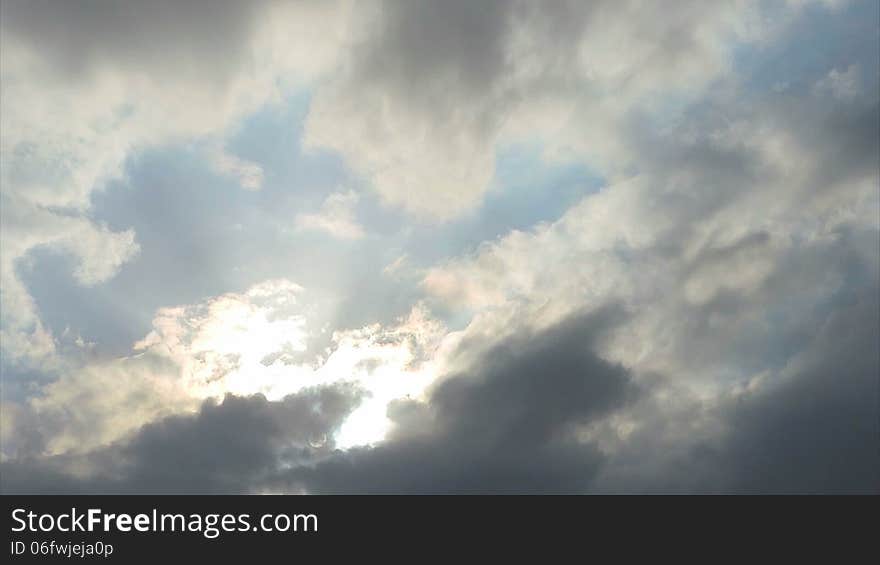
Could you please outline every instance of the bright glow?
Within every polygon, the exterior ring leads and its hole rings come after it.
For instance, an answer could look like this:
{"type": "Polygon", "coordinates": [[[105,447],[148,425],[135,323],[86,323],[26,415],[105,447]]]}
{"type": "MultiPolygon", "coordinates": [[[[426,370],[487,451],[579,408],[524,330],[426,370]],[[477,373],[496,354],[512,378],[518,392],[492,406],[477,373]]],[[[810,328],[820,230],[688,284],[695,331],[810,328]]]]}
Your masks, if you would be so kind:
{"type": "Polygon", "coordinates": [[[260,393],[273,401],[308,387],[344,382],[354,383],[367,393],[361,405],[349,416],[335,439],[337,446],[343,448],[382,441],[388,428],[387,405],[394,399],[420,396],[438,373],[433,354],[446,334],[446,327],[428,316],[424,308],[417,306],[408,317],[391,328],[375,324],[358,329],[335,332],[332,336],[332,346],[312,360],[305,355],[309,327],[296,299],[303,289],[287,280],[270,280],[255,286],[242,294],[228,293],[198,305],[161,309],[153,322],[154,330],[143,340],[135,344],[135,349],[170,358],[180,369],[180,378],[186,392],[196,398],[219,398],[228,393],[243,395],[260,393]]]}

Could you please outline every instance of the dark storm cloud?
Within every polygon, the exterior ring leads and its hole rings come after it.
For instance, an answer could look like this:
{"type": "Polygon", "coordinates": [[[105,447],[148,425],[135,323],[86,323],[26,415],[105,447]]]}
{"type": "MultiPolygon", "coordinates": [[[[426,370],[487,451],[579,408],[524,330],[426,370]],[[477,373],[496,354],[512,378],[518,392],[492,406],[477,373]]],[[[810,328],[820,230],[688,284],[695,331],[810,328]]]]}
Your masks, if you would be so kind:
{"type": "MultiPolygon", "coordinates": [[[[425,402],[397,402],[389,412],[397,428],[387,441],[373,448],[358,448],[300,467],[269,480],[271,487],[321,493],[509,493],[548,492],[871,493],[880,490],[880,431],[877,417],[880,330],[877,273],[857,274],[857,265],[832,267],[851,271],[852,286],[844,287],[822,314],[801,318],[819,327],[802,329],[797,351],[783,367],[747,390],[723,395],[715,402],[703,403],[667,376],[657,375],[637,386],[624,369],[601,360],[592,351],[597,339],[609,326],[608,318],[590,316],[573,318],[539,335],[519,335],[488,351],[470,370],[442,381],[425,402]],[[615,412],[639,425],[631,436],[605,438],[612,449],[600,451],[599,443],[577,442],[572,434],[575,424],[609,425],[608,415],[615,412]],[[858,282],[864,275],[873,283],[858,282]]],[[[757,237],[748,244],[761,244],[764,237],[757,237]]]]}
{"type": "Polygon", "coordinates": [[[165,0],[146,2],[137,1],[91,0],[72,2],[48,0],[10,0],[3,3],[3,33],[35,50],[47,62],[64,76],[70,78],[105,67],[157,73],[163,76],[170,72],[220,79],[241,60],[261,2],[240,2],[233,0],[165,0]]]}
{"type": "Polygon", "coordinates": [[[761,380],[756,388],[725,395],[708,406],[667,380],[659,377],[656,391],[646,392],[631,412],[642,424],[607,462],[593,486],[593,492],[616,493],[714,493],[739,494],[820,493],[836,494],[880,492],[880,421],[878,417],[878,380],[880,376],[880,290],[876,283],[844,294],[839,307],[823,320],[801,352],[792,357],[784,369],[761,380]],[[666,389],[664,402],[654,392],[666,389]]]}
{"type": "Polygon", "coordinates": [[[839,493],[880,492],[880,419],[878,415],[878,380],[880,376],[880,321],[879,289],[875,287],[863,292],[826,321],[810,349],[794,360],[793,374],[783,382],[769,385],[766,390],[740,400],[731,400],[723,411],[730,428],[730,436],[722,445],[722,462],[731,474],[727,491],[754,493],[839,493]]]}
{"type": "Polygon", "coordinates": [[[446,2],[418,1],[389,1],[381,4],[379,24],[361,60],[358,78],[369,82],[377,77],[395,85],[402,93],[413,88],[425,89],[442,82],[465,89],[460,94],[484,92],[505,66],[505,38],[509,30],[509,20],[515,3],[504,0],[493,0],[477,3],[460,0],[446,2]]]}
{"type": "Polygon", "coordinates": [[[626,369],[602,360],[593,350],[620,317],[615,311],[576,316],[538,334],[521,333],[488,350],[465,372],[444,378],[424,402],[398,401],[388,412],[396,426],[387,441],[374,447],[332,452],[311,446],[328,437],[357,402],[357,393],[343,388],[312,390],[271,403],[260,397],[227,397],[221,405],[205,404],[197,415],[172,417],[144,427],[128,441],[89,454],[8,462],[2,466],[3,492],[194,492],[305,491],[315,493],[505,493],[672,492],[770,493],[791,492],[877,492],[880,469],[878,454],[878,290],[876,286],[847,294],[804,350],[792,358],[788,368],[753,390],[725,396],[707,408],[661,375],[648,384],[635,385],[626,369]],[[611,439],[611,451],[575,435],[586,425],[606,425],[614,412],[641,424],[629,437],[611,439]],[[96,470],[79,479],[70,472],[86,464],[96,470]]]}
{"type": "Polygon", "coordinates": [[[404,401],[393,405],[389,413],[397,426],[389,441],[376,447],[349,450],[313,466],[297,468],[269,483],[287,488],[302,486],[312,493],[362,492],[371,493],[556,493],[585,491],[604,459],[595,446],[576,441],[576,426],[585,425],[611,412],[638,394],[626,371],[597,357],[593,350],[596,341],[612,322],[615,315],[606,310],[599,314],[577,316],[539,334],[519,335],[491,349],[469,371],[449,377],[433,390],[426,402],[404,401]]]}
{"type": "Polygon", "coordinates": [[[598,313],[576,316],[538,334],[522,332],[488,351],[467,372],[450,376],[434,389],[427,403],[400,400],[389,409],[396,426],[389,441],[373,449],[358,448],[333,454],[310,447],[328,437],[358,401],[352,389],[331,388],[308,391],[271,403],[261,396],[243,397],[228,396],[219,406],[207,401],[195,416],[175,416],[144,426],[131,439],[85,455],[25,459],[4,463],[2,470],[3,492],[126,492],[153,493],[278,491],[341,492],[581,492],[587,488],[604,459],[595,446],[576,441],[576,426],[591,423],[638,396],[624,368],[603,361],[592,351],[596,341],[621,317],[617,310],[605,309],[598,313]],[[85,463],[93,469],[80,479],[71,472],[85,463]],[[283,465],[294,470],[280,471],[283,465]]]}
{"type": "MultiPolygon", "coordinates": [[[[511,43],[518,33],[525,31],[539,41],[546,68],[541,71],[548,78],[555,75],[555,80],[575,79],[579,41],[589,38],[590,26],[618,25],[650,37],[651,47],[645,67],[674,67],[678,60],[700,49],[701,26],[718,11],[702,2],[680,2],[675,18],[670,18],[661,4],[612,1],[583,2],[559,1],[538,6],[528,2],[504,0],[490,0],[476,3],[460,0],[443,2],[387,0],[376,5],[377,24],[366,37],[361,50],[354,55],[356,78],[369,82],[379,80],[405,94],[415,89],[422,94],[429,94],[431,89],[442,84],[444,89],[433,94],[448,96],[451,88],[456,95],[490,95],[494,83],[513,70],[511,43]]],[[[645,72],[657,72],[652,68],[646,68],[645,72]]]]}
{"type": "Polygon", "coordinates": [[[303,391],[272,403],[260,395],[241,397],[229,395],[220,403],[205,402],[197,414],[174,416],[144,426],[130,439],[93,452],[82,458],[72,455],[11,461],[3,464],[0,476],[3,492],[35,493],[67,492],[122,493],[235,493],[248,492],[260,484],[261,478],[283,462],[296,462],[330,448],[332,444],[331,435],[359,401],[359,393],[351,387],[337,386],[303,391]],[[72,471],[83,468],[83,463],[95,470],[85,472],[85,478],[78,478],[72,471]]]}

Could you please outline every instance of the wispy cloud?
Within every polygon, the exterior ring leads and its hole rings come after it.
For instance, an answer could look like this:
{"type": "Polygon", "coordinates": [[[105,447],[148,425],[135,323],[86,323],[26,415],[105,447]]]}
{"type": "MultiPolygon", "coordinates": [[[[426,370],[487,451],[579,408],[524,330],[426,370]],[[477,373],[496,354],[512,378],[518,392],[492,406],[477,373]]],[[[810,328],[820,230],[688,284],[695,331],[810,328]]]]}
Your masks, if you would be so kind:
{"type": "Polygon", "coordinates": [[[245,160],[221,150],[217,150],[211,154],[212,163],[219,173],[238,179],[237,180],[242,188],[253,191],[260,190],[263,184],[264,174],[262,167],[258,164],[250,161],[245,160]]]}
{"type": "Polygon", "coordinates": [[[336,238],[354,240],[364,237],[365,233],[363,227],[356,221],[356,206],[359,200],[358,194],[352,191],[333,193],[327,197],[317,212],[313,213],[304,213],[297,216],[295,223],[297,230],[322,231],[336,238]]]}

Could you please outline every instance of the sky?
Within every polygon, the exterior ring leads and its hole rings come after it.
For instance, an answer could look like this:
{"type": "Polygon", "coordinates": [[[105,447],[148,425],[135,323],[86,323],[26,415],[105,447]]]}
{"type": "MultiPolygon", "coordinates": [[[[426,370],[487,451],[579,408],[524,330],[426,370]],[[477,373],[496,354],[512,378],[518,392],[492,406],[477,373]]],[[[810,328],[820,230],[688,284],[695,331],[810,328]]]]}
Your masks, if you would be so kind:
{"type": "Polygon", "coordinates": [[[0,24],[0,491],[8,493],[878,493],[880,479],[880,8],[874,0],[564,1],[468,1],[1,0],[0,24]]]}

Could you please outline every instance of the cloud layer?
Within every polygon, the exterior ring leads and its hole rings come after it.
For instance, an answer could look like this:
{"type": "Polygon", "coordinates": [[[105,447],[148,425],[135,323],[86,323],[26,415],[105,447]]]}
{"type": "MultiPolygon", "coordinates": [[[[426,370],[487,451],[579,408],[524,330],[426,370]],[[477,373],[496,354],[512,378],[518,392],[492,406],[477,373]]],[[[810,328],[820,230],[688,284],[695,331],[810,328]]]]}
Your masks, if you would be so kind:
{"type": "Polygon", "coordinates": [[[538,8],[529,2],[9,2],[3,3],[0,276],[2,387],[0,486],[4,492],[409,492],[417,493],[876,492],[880,485],[877,405],[880,269],[880,17],[875,2],[683,2],[672,12],[663,2],[560,2],[538,8]]]}

